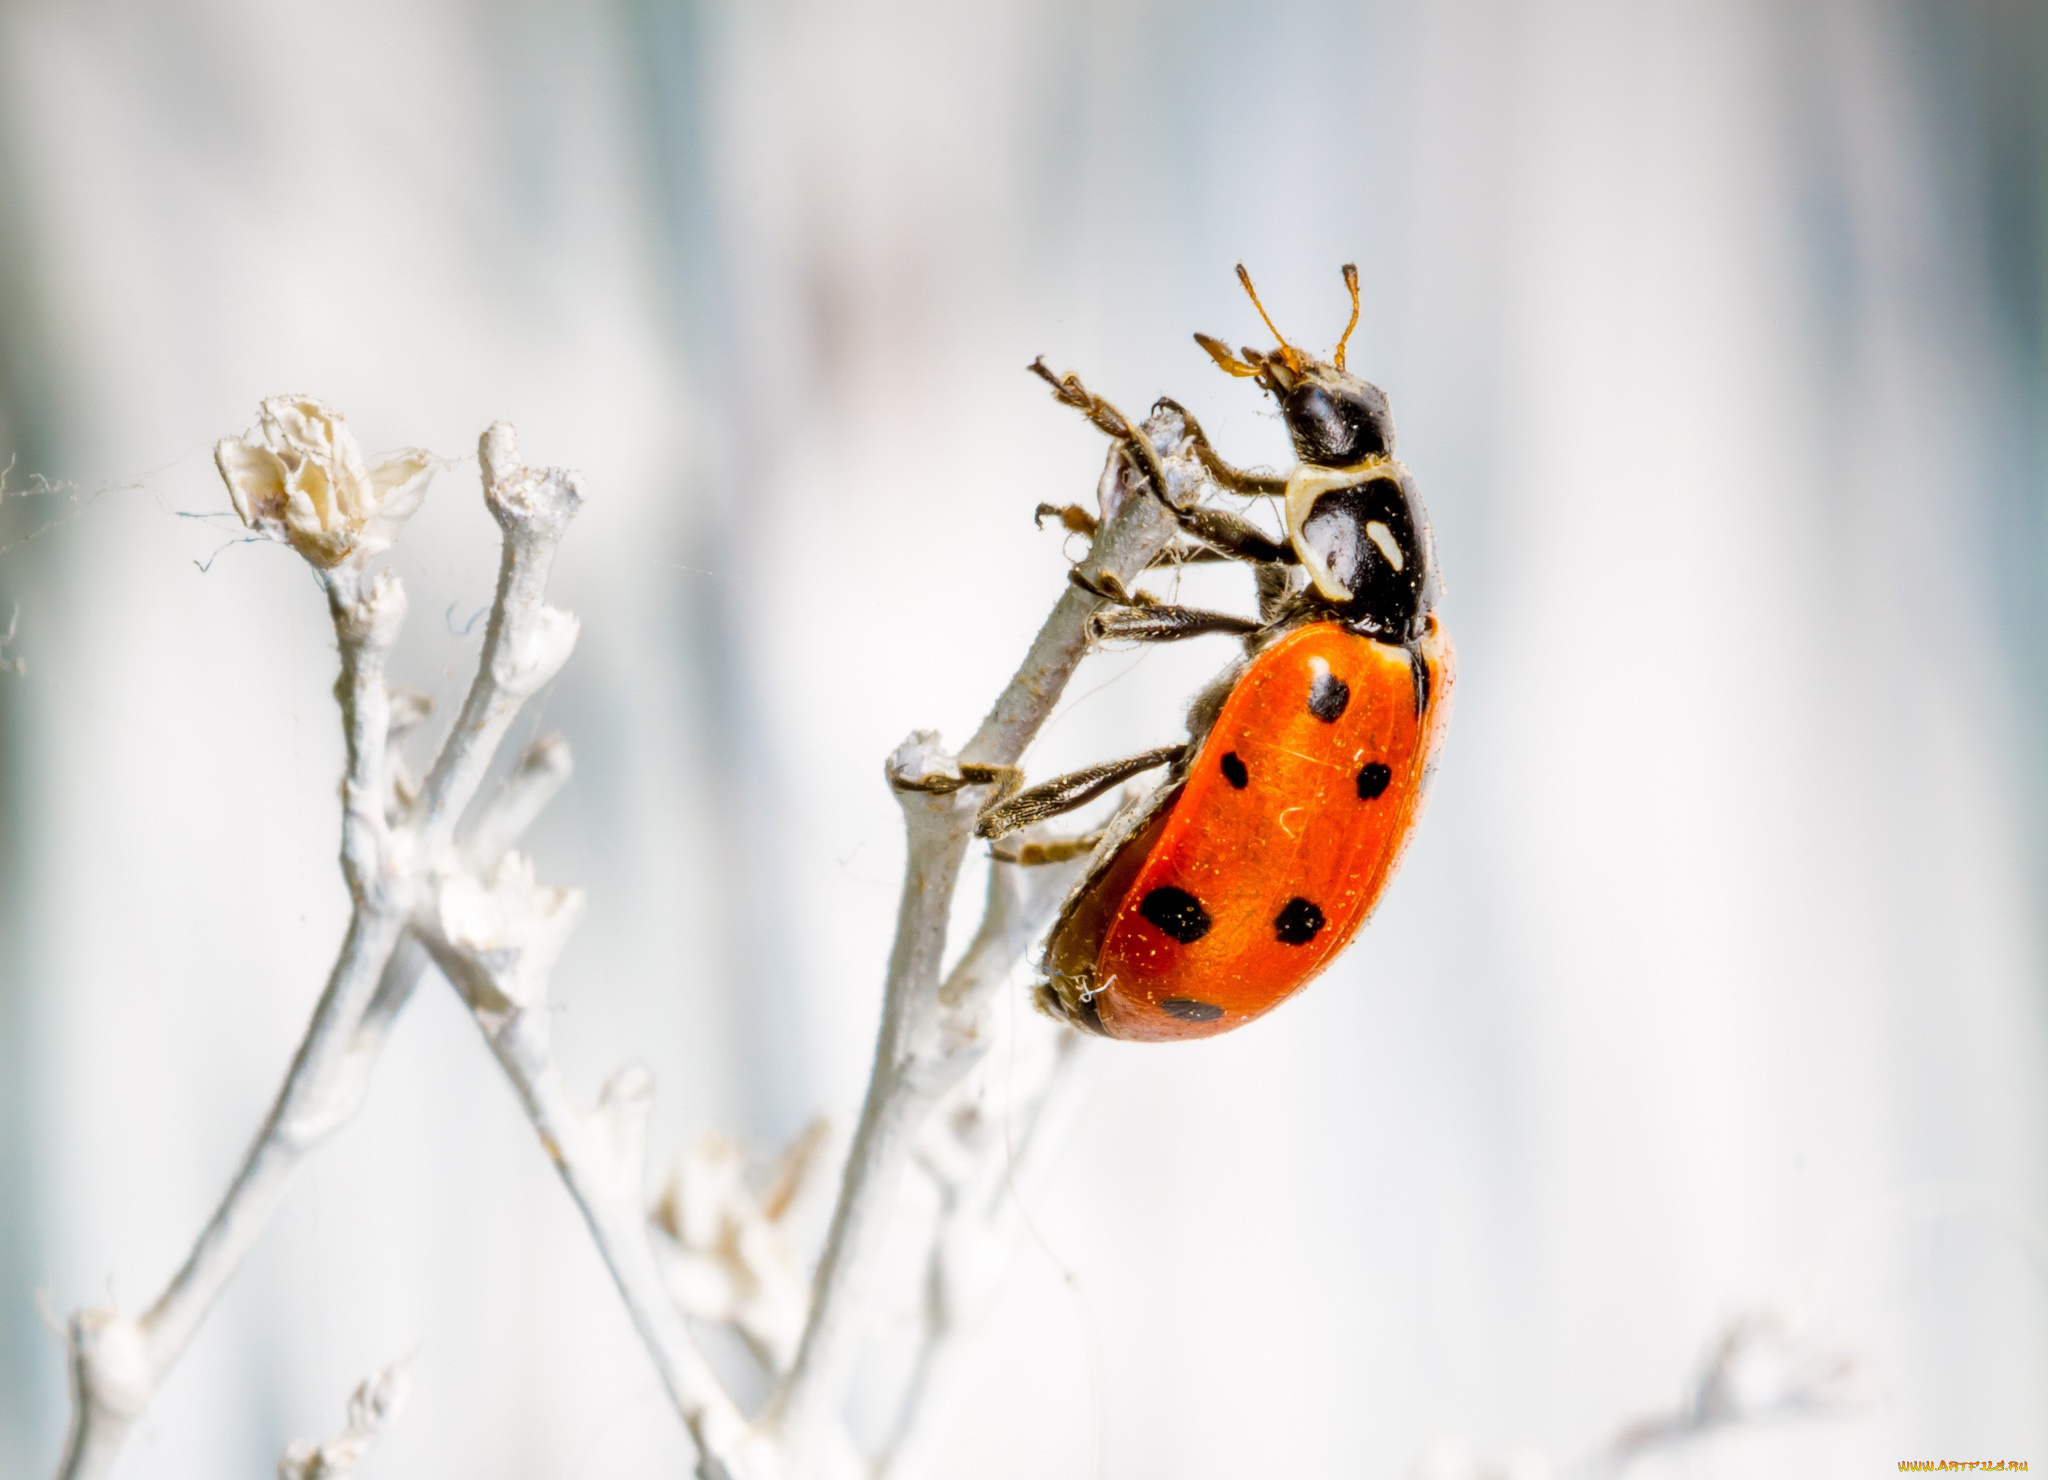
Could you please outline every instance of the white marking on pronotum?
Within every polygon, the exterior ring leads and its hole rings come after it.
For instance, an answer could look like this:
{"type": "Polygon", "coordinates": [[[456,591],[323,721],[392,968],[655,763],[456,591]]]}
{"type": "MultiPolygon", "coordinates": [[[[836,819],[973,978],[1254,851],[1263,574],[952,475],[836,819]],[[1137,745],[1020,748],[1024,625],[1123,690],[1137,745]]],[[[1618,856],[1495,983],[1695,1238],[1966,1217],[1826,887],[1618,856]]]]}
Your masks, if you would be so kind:
{"type": "MultiPolygon", "coordinates": [[[[1325,493],[1365,484],[1381,477],[1400,479],[1406,475],[1402,464],[1390,458],[1376,456],[1350,468],[1329,468],[1306,464],[1298,465],[1290,475],[1286,495],[1286,519],[1289,540],[1315,588],[1328,600],[1339,602],[1350,600],[1355,593],[1333,573],[1325,552],[1307,537],[1306,523],[1318,500],[1325,493]]],[[[1336,521],[1340,527],[1330,537],[1341,540],[1341,531],[1356,528],[1347,521],[1336,521]]]]}
{"type": "Polygon", "coordinates": [[[1367,522],[1366,533],[1386,558],[1396,573],[1403,572],[1404,560],[1398,544],[1386,523],[1377,520],[1367,522]]]}

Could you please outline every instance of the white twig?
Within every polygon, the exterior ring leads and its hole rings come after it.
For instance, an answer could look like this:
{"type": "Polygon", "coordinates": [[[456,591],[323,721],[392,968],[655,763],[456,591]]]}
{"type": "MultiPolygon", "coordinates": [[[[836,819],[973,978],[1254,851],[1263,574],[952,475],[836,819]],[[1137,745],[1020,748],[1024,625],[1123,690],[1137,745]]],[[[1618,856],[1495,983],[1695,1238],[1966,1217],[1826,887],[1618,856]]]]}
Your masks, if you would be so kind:
{"type": "Polygon", "coordinates": [[[537,886],[524,859],[515,854],[502,860],[486,884],[461,875],[444,881],[435,910],[417,922],[417,932],[443,971],[460,991],[593,1236],[669,1395],[700,1449],[700,1474],[720,1480],[746,1426],[743,1418],[698,1350],[668,1292],[650,1247],[643,1198],[647,1120],[652,1108],[653,1082],[643,1066],[629,1065],[606,1082],[592,1111],[577,1107],[551,1054],[547,992],[549,968],[581,909],[578,893],[537,886]]]}
{"type": "Polygon", "coordinates": [[[1681,1449],[1728,1430],[1784,1418],[1824,1416],[1850,1408],[1864,1398],[1863,1366],[1852,1353],[1815,1348],[1806,1338],[1802,1319],[1793,1311],[1762,1306],[1734,1317],[1709,1344],[1682,1401],[1674,1409],[1630,1421],[1584,1459],[1560,1468],[1539,1453],[1527,1451],[1491,1460],[1478,1458],[1454,1438],[1439,1441],[1420,1457],[1411,1471],[1414,1480],[1557,1480],[1560,1476],[1586,1480],[1619,1480],[1654,1452],[1681,1449]]]}
{"type": "Polygon", "coordinates": [[[286,1448],[277,1467],[278,1480],[343,1480],[363,1458],[378,1435],[393,1425],[402,1413],[410,1393],[410,1363],[408,1359],[373,1373],[359,1384],[350,1397],[345,1430],[325,1442],[295,1441],[286,1448]]]}
{"type": "MultiPolygon", "coordinates": [[[[348,1121],[360,1104],[390,1019],[409,994],[420,963],[399,944],[427,880],[457,865],[448,841],[519,704],[558,669],[575,637],[574,621],[541,605],[545,574],[580,493],[572,479],[525,480],[491,475],[510,456],[511,430],[501,424],[486,434],[486,498],[506,534],[503,571],[477,684],[440,752],[419,805],[406,806],[390,751],[395,708],[383,672],[406,611],[402,588],[388,571],[369,578],[363,559],[385,548],[420,497],[436,461],[410,452],[366,468],[341,417],[306,397],[264,402],[261,441],[223,441],[216,456],[238,509],[257,532],[293,546],[323,577],[339,649],[341,675],[336,687],[346,747],[340,856],[353,908],[340,952],[281,1089],[223,1200],[158,1300],[138,1318],[108,1309],[79,1310],[67,1328],[73,1410],[59,1480],[93,1480],[109,1471],[126,1435],[283,1199],[300,1160],[348,1121]]],[[[529,777],[514,784],[494,841],[528,817],[538,783],[529,777]]],[[[417,704],[399,701],[400,724],[418,722],[417,704]]]]}
{"type": "Polygon", "coordinates": [[[1863,1366],[1853,1353],[1816,1349],[1806,1340],[1804,1320],[1793,1311],[1764,1306],[1738,1315],[1721,1330],[1705,1352],[1685,1399],[1676,1409],[1631,1421],[1582,1465],[1583,1473],[1595,1480],[1617,1480],[1651,1452],[1685,1445],[1727,1428],[1790,1417],[1823,1415],[1850,1407],[1863,1398],[1863,1366]]]}
{"type": "Polygon", "coordinates": [[[345,565],[328,572],[326,584],[343,661],[338,690],[348,754],[341,857],[355,907],[338,958],[281,1090],[223,1201],[159,1299],[138,1319],[109,1310],[78,1311],[69,1325],[74,1410],[71,1434],[58,1473],[66,1480],[82,1480],[105,1474],[130,1428],[283,1198],[299,1160],[349,1118],[360,1101],[367,1067],[350,1053],[354,1031],[400,937],[413,883],[395,857],[381,796],[388,706],[382,668],[403,617],[404,599],[396,580],[387,574],[365,586],[360,569],[345,565]]]}
{"type": "MultiPolygon", "coordinates": [[[[383,669],[404,615],[404,595],[391,575],[366,576],[364,559],[389,546],[437,460],[414,451],[365,466],[339,417],[306,397],[265,402],[260,440],[224,442],[216,455],[238,510],[258,534],[293,545],[323,576],[343,670],[337,687],[346,743],[341,860],[353,907],[342,949],[282,1089],[227,1195],[160,1299],[140,1318],[89,1308],[68,1323],[75,1411],[59,1480],[104,1476],[129,1430],[278,1205],[301,1158],[353,1116],[390,1027],[431,959],[460,991],[590,1229],[671,1399],[699,1447],[702,1480],[780,1480],[863,1471],[839,1418],[877,1250],[919,1131],[989,1049],[991,1001],[1057,898],[1063,871],[994,868],[983,926],[949,979],[938,981],[950,902],[973,825],[973,792],[1019,759],[1087,649],[1086,620],[1101,601],[1080,583],[1063,595],[1010,684],[957,760],[929,734],[913,735],[888,764],[911,838],[874,1072],[808,1300],[779,1227],[816,1138],[790,1164],[783,1186],[757,1202],[724,1194],[710,1235],[689,1228],[680,1186],[666,1226],[687,1256],[716,1251],[735,1297],[715,1317],[733,1320],[783,1382],[751,1427],[693,1342],[684,1311],[655,1257],[644,1194],[651,1077],[636,1065],[613,1076],[590,1111],[577,1107],[550,1052],[547,1004],[549,969],[581,910],[577,892],[543,887],[511,845],[570,771],[566,746],[542,740],[482,805],[472,804],[517,710],[558,672],[577,639],[576,619],[543,602],[553,555],[584,494],[576,474],[521,465],[510,427],[494,425],[479,445],[486,501],[504,534],[500,577],[475,679],[437,757],[416,787],[398,742],[427,717],[423,699],[387,689],[383,669]]],[[[1089,587],[1134,580],[1172,537],[1173,523],[1146,490],[1147,465],[1184,501],[1205,481],[1178,414],[1162,409],[1145,425],[1143,456],[1113,449],[1103,485],[1104,520],[1081,572],[1089,587]]],[[[959,1270],[999,1230],[989,1140],[961,1122],[950,1149],[926,1149],[948,1210],[930,1261],[936,1304],[909,1403],[915,1409],[968,1304],[959,1270]]],[[[291,1480],[343,1474],[402,1395],[402,1372],[360,1389],[348,1432],[326,1445],[291,1450],[279,1471],[291,1480]]],[[[1073,1040],[1065,1038],[1053,1070],[1003,1113],[1037,1146],[1073,1040]]]]}
{"type": "Polygon", "coordinates": [[[737,1142],[720,1135],[700,1135],[681,1152],[652,1214],[672,1298],[692,1320],[730,1324],[745,1341],[768,1374],[780,1375],[792,1361],[808,1310],[808,1273],[796,1243],[793,1227],[803,1220],[816,1191],[822,1190],[830,1122],[819,1116],[784,1151],[767,1186],[758,1195],[747,1180],[747,1154],[737,1142]]]}
{"type": "Polygon", "coordinates": [[[514,845],[573,773],[573,761],[566,741],[560,735],[548,735],[527,746],[518,764],[492,795],[479,806],[458,836],[464,861],[471,870],[484,871],[514,845]]]}
{"type": "MultiPolygon", "coordinates": [[[[724,1480],[746,1422],[696,1346],[654,1260],[644,1203],[646,1133],[654,1086],[644,1066],[627,1066],[606,1082],[592,1111],[577,1107],[551,1054],[547,1001],[549,970],[581,910],[581,894],[539,886],[526,859],[507,853],[480,879],[474,867],[521,828],[568,772],[568,751],[557,742],[535,748],[467,833],[465,847],[448,849],[433,889],[413,921],[414,933],[464,998],[585,1221],[675,1407],[696,1441],[705,1480],[724,1480]]],[[[420,789],[419,820],[423,847],[449,837],[519,705],[558,672],[576,638],[575,620],[540,601],[556,545],[584,495],[576,474],[521,465],[510,428],[501,423],[487,432],[480,447],[488,500],[506,535],[500,581],[476,681],[456,722],[456,733],[477,736],[479,753],[443,753],[420,789]]]]}
{"type": "MultiPolygon", "coordinates": [[[[893,1423],[871,1469],[877,1480],[915,1470],[968,1336],[998,1295],[1023,1225],[1017,1201],[1034,1182],[1062,1137],[1079,1087],[1086,1040],[1072,1029],[1048,1025],[1027,1044],[1014,1043],[999,1075],[984,1064],[977,1076],[962,1083],[933,1114],[917,1147],[916,1158],[940,1198],[925,1263],[918,1344],[893,1423]]],[[[1022,951],[1053,912],[1081,862],[1068,867],[992,868],[983,928],[941,990],[942,1000],[990,997],[1009,977],[1022,951]]]]}
{"type": "Polygon", "coordinates": [[[423,782],[417,816],[421,851],[433,858],[446,846],[519,708],[558,673],[578,639],[576,618],[544,603],[545,586],[559,544],[584,497],[580,475],[560,469],[529,469],[519,462],[514,428],[500,421],[485,432],[478,445],[487,505],[504,533],[499,581],[475,679],[457,718],[451,736],[423,782]]]}
{"type": "MultiPolygon", "coordinates": [[[[1063,594],[1012,680],[956,761],[929,731],[913,734],[889,760],[886,773],[904,811],[909,847],[896,936],[887,972],[881,1028],[870,1083],[841,1182],[840,1197],[814,1279],[810,1316],[796,1361],[761,1417],[758,1434],[782,1451],[796,1474],[818,1464],[840,1429],[839,1415],[863,1333],[868,1288],[915,1138],[937,1101],[963,1078],[985,1049],[980,992],[951,1005],[941,999],[939,976],[952,897],[972,829],[977,792],[963,783],[962,768],[1014,766],[1049,714],[1088,646],[1086,622],[1102,601],[1077,584],[1063,594]]],[[[1132,582],[1167,544],[1175,526],[1154,498],[1139,495],[1143,476],[1122,450],[1113,448],[1104,491],[1113,496],[1081,572],[1099,585],[1102,574],[1132,582]]],[[[1162,408],[1141,429],[1165,469],[1171,496],[1184,502],[1205,480],[1198,463],[1185,447],[1183,418],[1162,408]]]]}

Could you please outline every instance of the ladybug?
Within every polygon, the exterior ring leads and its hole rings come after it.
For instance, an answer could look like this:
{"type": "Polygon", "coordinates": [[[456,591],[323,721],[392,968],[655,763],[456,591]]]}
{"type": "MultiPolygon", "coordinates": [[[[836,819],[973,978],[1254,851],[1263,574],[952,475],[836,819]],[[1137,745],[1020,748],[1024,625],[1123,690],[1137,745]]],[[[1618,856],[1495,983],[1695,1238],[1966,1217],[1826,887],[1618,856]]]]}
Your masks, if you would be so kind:
{"type": "MultiPolygon", "coordinates": [[[[1277,333],[1241,265],[1237,275],[1280,347],[1237,354],[1207,335],[1195,338],[1227,373],[1254,380],[1277,400],[1299,461],[1285,478],[1246,473],[1220,460],[1191,416],[1187,436],[1215,484],[1236,493],[1284,500],[1284,541],[1234,513],[1174,502],[1145,446],[1134,459],[1191,541],[1161,558],[1243,560],[1258,572],[1260,618],[1172,606],[1113,582],[1095,590],[1111,604],[1091,618],[1091,636],[1160,642],[1219,631],[1241,635],[1246,653],[1191,703],[1188,742],[1086,769],[992,801],[977,818],[977,833],[991,841],[1087,803],[1127,778],[1165,766],[1165,782],[1120,810],[1100,836],[997,853],[1020,863],[1088,853],[1089,862],[1063,903],[1041,955],[1040,1007],[1080,1029],[1122,1040],[1175,1040],[1217,1036],[1257,1018],[1300,990],[1343,951],[1376,906],[1414,831],[1449,717],[1454,651],[1435,610],[1440,590],[1430,526],[1407,469],[1393,457],[1394,429],[1385,394],[1345,370],[1345,346],[1360,316],[1357,270],[1344,267],[1352,316],[1328,363],[1306,356],[1277,333]]],[[[1112,434],[1136,445],[1130,423],[1071,376],[1055,378],[1041,363],[1032,367],[1112,434]]],[[[1083,510],[1058,510],[1071,528],[1094,522],[1083,510]]]]}

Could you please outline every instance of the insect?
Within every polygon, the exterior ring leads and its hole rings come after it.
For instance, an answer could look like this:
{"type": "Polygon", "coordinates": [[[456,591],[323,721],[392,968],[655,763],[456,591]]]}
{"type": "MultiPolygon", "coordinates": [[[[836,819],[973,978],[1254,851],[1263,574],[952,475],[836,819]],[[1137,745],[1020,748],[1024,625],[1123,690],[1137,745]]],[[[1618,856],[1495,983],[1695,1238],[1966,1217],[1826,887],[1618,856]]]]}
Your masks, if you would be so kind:
{"type": "MultiPolygon", "coordinates": [[[[1191,416],[1185,420],[1194,449],[1215,484],[1239,494],[1283,500],[1285,539],[1228,510],[1174,503],[1153,459],[1149,483],[1193,542],[1169,557],[1243,560],[1257,571],[1259,618],[1169,605],[1113,581],[1094,589],[1111,604],[1090,619],[1091,636],[1157,642],[1216,632],[1241,635],[1246,653],[1190,705],[1189,741],[1072,773],[993,801],[978,817],[977,833],[994,840],[1083,805],[1132,776],[1166,767],[1164,783],[1119,811],[1101,835],[1005,854],[1024,862],[1088,852],[1089,862],[1064,902],[1043,949],[1039,1005],[1077,1027],[1117,1039],[1168,1040],[1214,1036],[1245,1024],[1299,991],[1344,949],[1376,906],[1415,828],[1449,715],[1455,654],[1435,611],[1439,587],[1431,530],[1406,468],[1393,457],[1394,430],[1385,394],[1345,370],[1345,347],[1360,315],[1357,270],[1344,267],[1352,315],[1329,361],[1311,359],[1278,334],[1242,265],[1237,274],[1279,348],[1237,354],[1205,334],[1194,337],[1227,373],[1254,380],[1277,401],[1300,462],[1285,478],[1245,472],[1220,460],[1191,416]]],[[[1140,441],[1120,412],[1041,364],[1032,367],[1113,436],[1140,441]]],[[[1058,511],[1073,528],[1093,517],[1074,509],[1058,511]]]]}

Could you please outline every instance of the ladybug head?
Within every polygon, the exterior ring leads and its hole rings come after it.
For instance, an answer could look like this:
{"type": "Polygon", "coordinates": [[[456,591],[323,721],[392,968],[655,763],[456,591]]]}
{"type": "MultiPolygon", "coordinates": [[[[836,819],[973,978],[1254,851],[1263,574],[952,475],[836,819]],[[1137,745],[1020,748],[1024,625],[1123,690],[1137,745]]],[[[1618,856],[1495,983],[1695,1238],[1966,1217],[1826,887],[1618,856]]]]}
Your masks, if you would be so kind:
{"type": "Polygon", "coordinates": [[[1342,271],[1352,299],[1351,318],[1328,363],[1310,358],[1284,340],[1263,310],[1245,267],[1236,269],[1246,291],[1280,346],[1269,354],[1245,347],[1241,358],[1217,339],[1198,333],[1194,337],[1228,374],[1256,379],[1278,401],[1300,461],[1316,466],[1347,467],[1392,453],[1394,430],[1387,398],[1380,389],[1345,371],[1345,347],[1359,317],[1359,286],[1356,266],[1347,264],[1342,271]]]}

